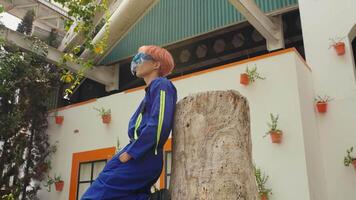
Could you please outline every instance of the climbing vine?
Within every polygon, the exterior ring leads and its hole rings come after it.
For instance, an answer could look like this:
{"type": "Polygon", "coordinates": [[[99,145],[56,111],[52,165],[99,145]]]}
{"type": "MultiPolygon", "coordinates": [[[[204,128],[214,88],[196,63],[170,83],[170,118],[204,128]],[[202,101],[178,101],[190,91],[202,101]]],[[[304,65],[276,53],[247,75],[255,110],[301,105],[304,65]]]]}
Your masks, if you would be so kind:
{"type": "Polygon", "coordinates": [[[28,42],[29,40],[30,48],[33,52],[38,52],[36,53],[40,56],[46,56],[48,53],[48,44],[45,42],[34,36],[29,36],[25,35],[25,38],[28,42]]]}
{"type": "MultiPolygon", "coordinates": [[[[24,38],[32,42],[32,48],[36,48],[41,55],[30,52],[24,51],[10,44],[6,43],[4,38],[0,38],[0,146],[0,197],[3,199],[37,199],[36,195],[38,190],[41,189],[39,182],[43,180],[50,167],[51,156],[56,150],[56,146],[49,143],[49,139],[46,130],[48,125],[47,121],[48,113],[47,101],[51,94],[54,88],[58,87],[59,82],[59,78],[58,68],[46,62],[43,56],[47,56],[48,46],[37,38],[25,34],[31,33],[33,17],[33,12],[28,12],[24,19],[16,30],[24,34],[24,38]]],[[[0,25],[1,32],[5,27],[0,25]]]]}
{"type": "Polygon", "coordinates": [[[70,71],[63,71],[62,75],[61,80],[66,83],[71,83],[71,86],[64,91],[66,96],[73,93],[73,91],[80,83],[84,76],[85,72],[93,67],[94,63],[94,59],[92,58],[84,59],[79,56],[83,51],[88,50],[93,55],[102,55],[107,47],[107,43],[109,32],[109,27],[108,23],[110,15],[108,8],[108,4],[107,0],[98,1],[94,0],[53,0],[61,4],[69,9],[68,14],[71,18],[65,22],[65,28],[68,32],[72,28],[75,33],[80,34],[84,37],[84,43],[82,44],[71,47],[68,52],[65,53],[61,59],[60,63],[63,67],[69,62],[75,63],[81,66],[80,70],[76,72],[76,74],[70,71]],[[94,36],[95,37],[99,26],[101,29],[101,26],[104,26],[104,35],[97,43],[93,43],[94,36]],[[104,12],[104,16],[103,21],[100,22],[98,26],[95,26],[93,19],[96,13],[100,12],[104,12]]]}

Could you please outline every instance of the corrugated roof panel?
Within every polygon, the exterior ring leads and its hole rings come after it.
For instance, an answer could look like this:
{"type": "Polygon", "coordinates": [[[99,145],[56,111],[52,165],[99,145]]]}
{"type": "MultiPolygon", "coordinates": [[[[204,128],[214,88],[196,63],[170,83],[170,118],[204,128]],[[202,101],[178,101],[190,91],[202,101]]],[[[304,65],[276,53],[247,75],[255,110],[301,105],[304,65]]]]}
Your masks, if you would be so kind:
{"type": "MultiPolygon", "coordinates": [[[[214,30],[241,22],[244,18],[229,2],[228,0],[160,0],[131,30],[113,49],[103,60],[101,63],[103,65],[126,58],[134,54],[141,45],[150,44],[163,46],[192,37],[200,35],[214,30]]],[[[269,12],[291,6],[297,5],[297,0],[255,0],[258,6],[265,12],[269,12]]]]}

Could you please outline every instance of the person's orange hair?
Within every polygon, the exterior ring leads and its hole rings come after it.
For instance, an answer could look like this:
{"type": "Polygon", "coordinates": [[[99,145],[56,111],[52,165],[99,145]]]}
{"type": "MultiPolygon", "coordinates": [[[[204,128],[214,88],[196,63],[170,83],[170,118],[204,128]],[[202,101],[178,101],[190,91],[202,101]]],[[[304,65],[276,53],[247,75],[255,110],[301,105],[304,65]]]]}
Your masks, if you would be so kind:
{"type": "Polygon", "coordinates": [[[170,74],[173,70],[175,65],[174,62],[172,55],[165,49],[161,47],[152,45],[148,45],[150,46],[141,46],[138,51],[150,55],[154,60],[159,62],[160,64],[160,76],[166,76],[170,74]]]}

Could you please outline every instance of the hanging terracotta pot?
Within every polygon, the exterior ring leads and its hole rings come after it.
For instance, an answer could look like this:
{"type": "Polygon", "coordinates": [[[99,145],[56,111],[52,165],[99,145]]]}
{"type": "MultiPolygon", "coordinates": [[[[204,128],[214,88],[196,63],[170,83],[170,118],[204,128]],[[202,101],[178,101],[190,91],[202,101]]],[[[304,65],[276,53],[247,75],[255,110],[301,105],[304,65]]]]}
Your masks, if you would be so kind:
{"type": "Polygon", "coordinates": [[[261,196],[261,200],[268,200],[267,194],[265,193],[264,192],[261,196]]]}
{"type": "Polygon", "coordinates": [[[64,182],[65,181],[59,181],[54,183],[56,184],[55,185],[56,191],[62,191],[63,190],[64,182]]]}
{"type": "Polygon", "coordinates": [[[64,119],[64,116],[55,116],[55,123],[58,124],[62,124],[64,119]]]}
{"type": "Polygon", "coordinates": [[[338,55],[340,56],[345,54],[345,43],[343,42],[338,42],[333,45],[333,46],[338,55]]]}
{"type": "Polygon", "coordinates": [[[248,85],[249,83],[249,77],[247,73],[242,73],[240,76],[240,83],[244,85],[248,85]]]}
{"type": "Polygon", "coordinates": [[[109,124],[111,121],[111,115],[109,114],[107,115],[102,115],[102,122],[106,124],[109,124]]]}
{"type": "Polygon", "coordinates": [[[326,113],[327,111],[327,107],[328,103],[326,102],[317,102],[316,105],[317,109],[319,113],[326,113]]]}
{"type": "Polygon", "coordinates": [[[352,160],[352,163],[356,170],[356,158],[352,160]]]}
{"type": "Polygon", "coordinates": [[[282,138],[283,134],[281,131],[271,131],[270,134],[272,142],[273,143],[281,144],[280,143],[282,142],[282,138]]]}

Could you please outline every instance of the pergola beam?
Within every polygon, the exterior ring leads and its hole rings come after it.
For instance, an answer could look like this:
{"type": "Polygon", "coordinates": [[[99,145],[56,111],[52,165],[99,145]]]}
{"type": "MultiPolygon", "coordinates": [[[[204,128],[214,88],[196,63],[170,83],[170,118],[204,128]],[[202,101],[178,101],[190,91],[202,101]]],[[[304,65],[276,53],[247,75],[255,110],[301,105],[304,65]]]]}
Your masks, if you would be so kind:
{"type": "Polygon", "coordinates": [[[53,15],[51,16],[47,16],[39,17],[36,19],[46,20],[53,19],[57,19],[61,17],[57,15],[53,15]]]}
{"type": "Polygon", "coordinates": [[[245,16],[245,17],[252,26],[254,26],[257,31],[266,39],[267,43],[267,49],[270,51],[278,49],[284,48],[283,25],[281,17],[269,18],[256,4],[254,0],[228,0],[241,14],[245,16]]]}
{"type": "MultiPolygon", "coordinates": [[[[91,69],[86,71],[84,75],[86,77],[93,80],[105,85],[108,92],[109,91],[118,89],[118,71],[117,67],[113,66],[95,66],[91,69]]],[[[32,41],[26,39],[27,36],[21,33],[12,30],[7,28],[1,28],[0,33],[0,37],[4,38],[7,44],[16,46],[23,50],[32,52],[40,56],[39,52],[35,51],[32,47],[33,45],[32,41]]],[[[53,47],[48,46],[48,53],[45,58],[46,61],[55,65],[60,66],[60,60],[63,56],[64,53],[53,47]]],[[[78,72],[81,68],[81,66],[75,63],[71,62],[67,62],[65,66],[61,66],[73,72],[78,72]]]]}
{"type": "Polygon", "coordinates": [[[35,3],[29,3],[29,4],[15,5],[14,4],[14,8],[21,9],[27,8],[36,7],[39,5],[35,3]]]}

